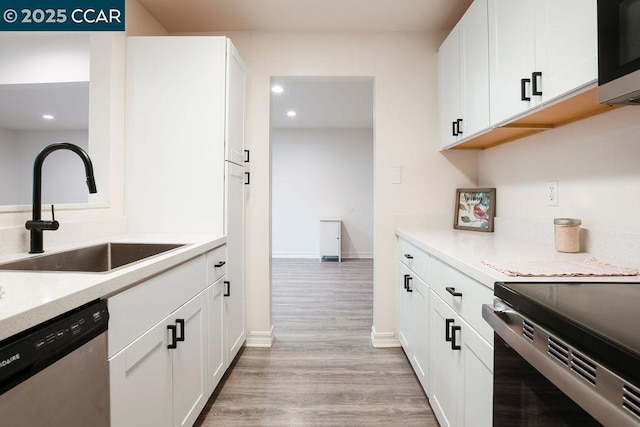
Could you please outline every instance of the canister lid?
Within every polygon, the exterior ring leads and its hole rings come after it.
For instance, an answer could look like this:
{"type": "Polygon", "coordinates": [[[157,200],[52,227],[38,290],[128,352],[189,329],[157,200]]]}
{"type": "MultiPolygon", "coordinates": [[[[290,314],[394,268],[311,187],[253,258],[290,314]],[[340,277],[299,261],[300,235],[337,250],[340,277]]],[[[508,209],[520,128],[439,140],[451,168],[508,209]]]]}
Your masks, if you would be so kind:
{"type": "Polygon", "coordinates": [[[581,220],[576,218],[556,218],[554,219],[554,223],[555,225],[566,226],[577,226],[581,225],[581,220]]]}

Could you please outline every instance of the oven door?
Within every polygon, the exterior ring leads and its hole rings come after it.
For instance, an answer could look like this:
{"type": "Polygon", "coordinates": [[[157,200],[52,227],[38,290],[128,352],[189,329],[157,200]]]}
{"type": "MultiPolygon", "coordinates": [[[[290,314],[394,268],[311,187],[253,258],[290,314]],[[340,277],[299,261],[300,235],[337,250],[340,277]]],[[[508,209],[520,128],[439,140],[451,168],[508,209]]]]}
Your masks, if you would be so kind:
{"type": "Polygon", "coordinates": [[[497,298],[493,306],[483,305],[483,317],[495,330],[494,351],[494,426],[597,426],[601,425],[622,426],[638,426],[637,418],[620,403],[625,399],[619,393],[624,383],[620,378],[544,328],[513,310],[497,298]]]}
{"type": "Polygon", "coordinates": [[[598,94],[600,102],[617,103],[640,103],[640,0],[598,0],[598,73],[599,85],[598,94]],[[637,99],[629,102],[629,98],[637,99]]]}

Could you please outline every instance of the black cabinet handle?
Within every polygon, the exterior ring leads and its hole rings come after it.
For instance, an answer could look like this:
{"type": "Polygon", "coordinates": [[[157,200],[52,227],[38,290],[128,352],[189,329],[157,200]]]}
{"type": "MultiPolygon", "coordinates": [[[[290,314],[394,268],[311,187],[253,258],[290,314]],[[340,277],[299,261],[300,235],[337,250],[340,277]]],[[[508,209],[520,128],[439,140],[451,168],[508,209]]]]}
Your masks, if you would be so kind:
{"type": "Polygon", "coordinates": [[[246,149],[244,150],[245,156],[244,162],[246,163],[249,163],[250,161],[250,150],[246,149]]]}
{"type": "Polygon", "coordinates": [[[176,332],[177,326],[175,325],[168,325],[167,328],[169,330],[170,334],[170,342],[167,346],[168,349],[176,349],[177,347],[176,332]]]}
{"type": "Polygon", "coordinates": [[[405,274],[404,277],[404,289],[406,290],[408,287],[408,280],[410,276],[411,275],[405,274]]]}
{"type": "Polygon", "coordinates": [[[460,326],[455,325],[451,327],[451,349],[454,350],[461,350],[461,346],[456,343],[456,333],[457,331],[461,331],[461,326],[460,326]]]}
{"type": "Polygon", "coordinates": [[[221,261],[219,262],[213,266],[216,268],[219,268],[225,265],[226,263],[226,261],[221,261]]]}
{"type": "Polygon", "coordinates": [[[446,320],[445,318],[445,339],[447,342],[451,342],[452,339],[450,331],[452,329],[451,326],[454,322],[455,320],[451,318],[447,318],[446,320]]]}
{"type": "Polygon", "coordinates": [[[452,124],[452,136],[458,136],[457,130],[456,129],[457,125],[457,121],[453,121],[452,124]]]}
{"type": "Polygon", "coordinates": [[[230,295],[230,283],[229,281],[225,281],[223,282],[226,287],[226,290],[224,294],[222,295],[225,297],[229,297],[230,295]]]}
{"type": "Polygon", "coordinates": [[[413,292],[413,291],[410,287],[410,282],[412,279],[413,278],[409,275],[405,275],[406,277],[406,291],[409,292],[413,292]]]}
{"type": "Polygon", "coordinates": [[[454,287],[445,287],[445,290],[449,293],[455,297],[462,297],[463,294],[459,292],[456,292],[454,287]]]}
{"type": "Polygon", "coordinates": [[[538,90],[538,82],[542,75],[542,72],[533,72],[532,75],[532,95],[537,96],[541,96],[543,92],[538,90]]]}
{"type": "Polygon", "coordinates": [[[244,183],[246,185],[250,185],[250,172],[245,172],[246,179],[244,183]]]}
{"type": "Polygon", "coordinates": [[[457,119],[456,122],[457,123],[456,128],[458,135],[462,135],[463,133],[463,131],[461,129],[461,125],[463,121],[463,119],[457,119]]]}
{"type": "Polygon", "coordinates": [[[531,79],[523,79],[525,78],[521,79],[521,100],[524,101],[531,101],[531,98],[526,96],[526,85],[531,82],[531,79]]]}
{"type": "Polygon", "coordinates": [[[183,319],[176,319],[176,325],[180,327],[176,329],[176,340],[177,342],[181,342],[185,340],[185,320],[183,319]]]}
{"type": "Polygon", "coordinates": [[[408,259],[413,259],[413,256],[410,254],[404,254],[404,257],[408,259]]]}

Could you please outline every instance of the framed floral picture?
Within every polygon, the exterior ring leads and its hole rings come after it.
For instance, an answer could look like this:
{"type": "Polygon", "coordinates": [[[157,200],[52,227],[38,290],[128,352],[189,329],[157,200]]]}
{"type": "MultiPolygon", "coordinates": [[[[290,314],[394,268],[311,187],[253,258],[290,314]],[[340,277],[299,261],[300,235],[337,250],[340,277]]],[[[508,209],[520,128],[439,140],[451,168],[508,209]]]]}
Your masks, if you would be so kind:
{"type": "Polygon", "coordinates": [[[494,228],[494,222],[496,198],[496,188],[473,188],[471,189],[456,189],[456,196],[454,229],[471,230],[476,231],[493,232],[494,228]]]}

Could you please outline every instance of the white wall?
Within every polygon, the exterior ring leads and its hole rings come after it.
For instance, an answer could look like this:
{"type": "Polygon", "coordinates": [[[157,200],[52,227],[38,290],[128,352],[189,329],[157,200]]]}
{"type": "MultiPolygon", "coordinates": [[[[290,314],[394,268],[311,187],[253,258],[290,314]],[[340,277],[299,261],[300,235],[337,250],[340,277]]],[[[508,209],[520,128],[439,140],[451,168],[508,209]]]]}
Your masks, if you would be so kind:
{"type": "Polygon", "coordinates": [[[640,107],[626,107],[483,151],[479,157],[479,182],[481,186],[497,187],[497,216],[503,218],[539,221],[551,224],[556,217],[581,217],[584,228],[623,233],[640,233],[640,222],[636,219],[640,208],[640,124],[640,107]],[[547,181],[559,181],[558,207],[547,206],[545,185],[547,181]]]}
{"type": "Polygon", "coordinates": [[[394,230],[394,215],[420,213],[444,216],[449,222],[452,217],[455,188],[474,185],[477,179],[476,153],[468,152],[439,153],[438,149],[437,50],[443,34],[403,33],[308,33],[242,32],[228,33],[249,68],[245,144],[251,151],[251,185],[248,190],[246,235],[248,244],[246,256],[248,305],[247,310],[248,340],[253,335],[262,336],[271,330],[271,199],[270,82],[272,76],[369,76],[374,78],[375,125],[374,168],[374,302],[373,337],[375,345],[393,344],[396,324],[395,291],[397,257],[394,230]],[[394,166],[403,166],[403,185],[391,184],[391,173],[394,166]]]}
{"type": "MultiPolygon", "coordinates": [[[[91,51],[90,81],[90,122],[89,127],[90,155],[94,163],[98,194],[89,196],[96,205],[87,205],[78,209],[56,210],[56,217],[61,223],[60,230],[45,234],[45,249],[56,244],[74,243],[112,235],[125,231],[124,210],[124,131],[126,44],[126,35],[166,35],[166,31],[156,22],[136,0],[126,0],[126,33],[92,33],[90,45],[91,51]],[[106,169],[97,165],[107,165],[106,169]]],[[[29,239],[24,223],[31,215],[30,209],[25,210],[15,206],[0,206],[0,254],[23,252],[28,251],[29,239]]],[[[44,36],[54,38],[54,33],[48,33],[44,36]]]]}
{"type": "Polygon", "coordinates": [[[272,134],[272,223],[272,251],[274,257],[305,258],[319,258],[319,217],[342,217],[342,258],[371,258],[373,254],[373,133],[371,129],[273,129],[272,134]]]}
{"type": "MultiPolygon", "coordinates": [[[[34,160],[37,155],[45,146],[57,142],[69,142],[88,150],[88,136],[87,131],[78,130],[58,131],[49,130],[45,131],[14,131],[0,130],[0,169],[3,173],[3,178],[0,184],[0,205],[31,205],[32,201],[33,169],[34,160]]],[[[88,199],[88,192],[85,182],[85,173],[83,164],[75,153],[65,151],[58,151],[53,153],[48,157],[43,166],[43,203],[86,203],[88,199]]]]}

